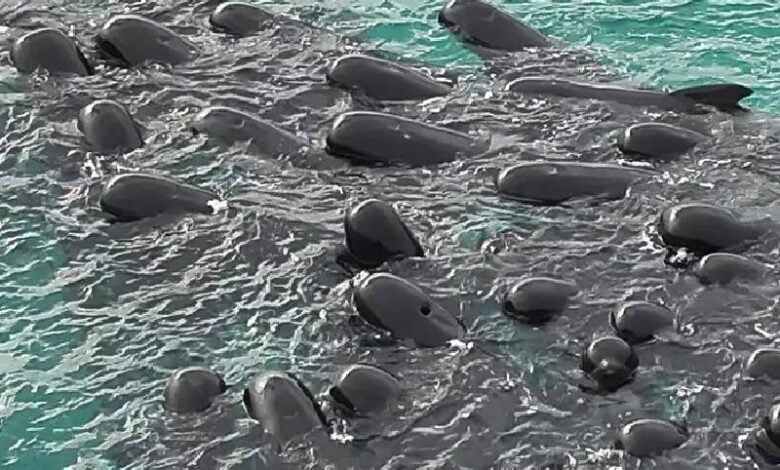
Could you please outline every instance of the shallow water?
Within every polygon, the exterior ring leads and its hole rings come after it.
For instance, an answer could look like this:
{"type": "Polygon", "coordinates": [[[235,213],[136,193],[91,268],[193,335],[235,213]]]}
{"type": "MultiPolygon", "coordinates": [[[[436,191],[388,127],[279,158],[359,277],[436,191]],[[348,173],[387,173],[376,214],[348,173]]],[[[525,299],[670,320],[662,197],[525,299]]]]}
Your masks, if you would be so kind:
{"type": "MultiPolygon", "coordinates": [[[[176,68],[100,69],[96,77],[30,81],[3,61],[0,165],[0,463],[8,469],[179,468],[540,468],[542,463],[578,464],[583,468],[759,468],[744,440],[774,396],[775,384],[742,378],[742,363],[755,347],[778,345],[778,283],[705,289],[689,274],[667,267],[653,223],[661,207],[676,201],[700,200],[738,209],[744,218],[780,220],[778,78],[772,74],[780,54],[772,43],[780,31],[779,7],[769,2],[687,1],[620,2],[510,2],[502,5],[545,33],[573,45],[573,50],[517,56],[511,70],[552,70],[571,75],[675,87],[711,81],[738,81],[757,90],[746,102],[755,112],[743,117],[677,115],[602,103],[519,99],[500,92],[499,81],[483,76],[481,62],[435,22],[440,3],[426,1],[292,2],[267,6],[322,28],[228,41],[208,31],[203,21],[219,2],[0,2],[6,36],[41,23],[72,29],[83,45],[110,15],[132,11],[163,22],[195,42],[203,51],[195,62],[176,68]],[[355,168],[325,155],[305,161],[262,160],[238,146],[225,150],[192,136],[184,125],[206,104],[227,104],[265,116],[321,147],[330,123],[339,112],[364,106],[324,83],[322,72],[329,59],[355,49],[378,49],[456,71],[461,81],[453,95],[419,104],[390,106],[388,111],[493,138],[491,151],[477,158],[420,170],[355,168]],[[420,284],[469,326],[471,347],[428,350],[375,344],[371,331],[350,321],[349,278],[334,261],[345,207],[367,196],[392,201],[419,238],[428,256],[383,267],[420,284]],[[341,366],[358,361],[377,363],[400,375],[408,392],[399,405],[376,422],[344,423],[342,431],[361,442],[303,442],[279,454],[240,409],[240,388],[252,375],[268,370],[290,370],[319,394],[341,366]],[[620,126],[648,118],[680,123],[709,133],[713,138],[679,162],[657,166],[657,176],[633,188],[625,200],[603,203],[580,201],[561,207],[534,207],[497,197],[491,179],[504,165],[531,158],[619,161],[613,141],[620,126]],[[678,325],[658,342],[639,348],[640,370],[636,382],[607,397],[580,391],[577,351],[594,335],[609,333],[607,313],[627,298],[660,301],[676,311],[678,325]],[[166,174],[243,201],[239,208],[212,216],[189,216],[110,226],[95,204],[104,177],[130,168],[166,174]],[[567,314],[541,329],[515,324],[500,313],[497,298],[511,283],[527,275],[557,275],[578,283],[582,292],[567,314]],[[99,97],[122,100],[146,129],[147,146],[129,154],[108,156],[85,152],[74,122],[80,107],[99,97]],[[210,411],[195,417],[167,417],[161,406],[162,388],[173,369],[202,364],[220,371],[233,387],[210,411]],[[692,433],[688,444],[660,458],[639,460],[612,451],[618,424],[637,415],[685,420],[692,433]]],[[[767,264],[776,263],[778,238],[774,231],[746,253],[767,264]]]]}

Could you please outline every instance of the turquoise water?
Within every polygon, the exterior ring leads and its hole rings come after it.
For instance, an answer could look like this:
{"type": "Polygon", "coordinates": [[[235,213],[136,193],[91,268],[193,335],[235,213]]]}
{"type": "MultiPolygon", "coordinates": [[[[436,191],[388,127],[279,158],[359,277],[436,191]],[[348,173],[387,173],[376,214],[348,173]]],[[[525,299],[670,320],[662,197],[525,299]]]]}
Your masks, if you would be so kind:
{"type": "MultiPolygon", "coordinates": [[[[113,427],[122,422],[123,406],[90,386],[90,378],[102,371],[93,363],[83,368],[84,357],[102,341],[101,335],[123,338],[121,329],[101,318],[122,307],[121,294],[114,294],[105,284],[93,285],[82,282],[88,272],[107,260],[95,259],[84,265],[69,265],[64,247],[55,242],[57,227],[70,217],[56,206],[38,210],[23,201],[24,187],[18,178],[36,173],[41,165],[31,153],[41,149],[34,144],[27,153],[8,148],[0,166],[0,180],[5,196],[0,203],[0,457],[0,467],[14,470],[37,469],[88,469],[111,468],[114,464],[107,455],[106,429],[122,434],[113,427]],[[95,305],[77,304],[84,309],[76,312],[69,296],[80,295],[93,300],[95,305]]],[[[753,87],[757,93],[744,102],[750,107],[772,114],[780,113],[780,47],[780,4],[768,1],[641,1],[556,1],[494,2],[546,34],[594,53],[601,62],[633,81],[655,86],[673,88],[714,81],[734,81],[753,87]]],[[[316,7],[302,0],[288,3],[268,2],[270,12],[292,12],[322,27],[353,36],[398,55],[439,65],[477,71],[482,63],[435,21],[441,2],[417,1],[320,1],[316,7]]],[[[26,105],[20,105],[15,70],[3,65],[4,122],[24,122],[26,105]]],[[[287,368],[297,343],[286,333],[280,333],[279,343],[274,345],[274,335],[265,335],[264,362],[287,368]]],[[[175,351],[152,366],[146,363],[116,384],[141,384],[148,375],[159,382],[177,364],[175,351]]],[[[505,229],[508,223],[492,221],[480,227],[466,222],[454,238],[467,249],[479,246],[485,237],[505,229]]],[[[249,354],[251,341],[238,339],[234,355],[249,354]]],[[[132,355],[132,347],[111,357],[119,363],[132,355]]],[[[234,374],[237,367],[225,356],[220,365],[234,374]]],[[[197,357],[208,357],[207,345],[196,343],[197,357]]],[[[146,339],[134,348],[164,347],[146,339]]],[[[141,412],[128,413],[127,420],[143,420],[141,412]]],[[[80,194],[61,194],[61,199],[80,198],[80,194]]],[[[103,13],[95,4],[95,15],[103,13]]],[[[130,360],[126,367],[139,366],[130,360]]],[[[94,3],[77,2],[80,7],[94,3]]]]}
{"type": "MultiPolygon", "coordinates": [[[[495,3],[545,34],[594,53],[601,62],[633,81],[659,87],[681,87],[713,81],[728,81],[741,83],[756,89],[756,94],[745,102],[752,106],[773,113],[780,111],[780,74],[776,73],[780,52],[774,44],[780,32],[780,5],[773,1],[703,0],[609,1],[565,0],[539,1],[500,1],[495,3]]],[[[374,23],[361,35],[386,49],[416,59],[421,59],[445,66],[459,65],[480,66],[479,58],[467,51],[435,22],[439,2],[412,1],[339,2],[324,1],[323,6],[340,12],[333,15],[333,26],[357,32],[368,22],[374,23]]]]}

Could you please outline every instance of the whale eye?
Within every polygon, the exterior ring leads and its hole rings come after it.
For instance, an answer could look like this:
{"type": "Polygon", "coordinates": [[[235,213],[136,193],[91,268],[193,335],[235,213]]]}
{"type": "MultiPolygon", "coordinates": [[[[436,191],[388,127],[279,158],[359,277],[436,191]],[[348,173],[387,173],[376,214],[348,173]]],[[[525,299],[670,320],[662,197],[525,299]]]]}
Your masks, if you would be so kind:
{"type": "Polygon", "coordinates": [[[420,308],[420,312],[423,316],[427,316],[431,313],[431,309],[429,305],[427,304],[423,304],[420,308]]]}

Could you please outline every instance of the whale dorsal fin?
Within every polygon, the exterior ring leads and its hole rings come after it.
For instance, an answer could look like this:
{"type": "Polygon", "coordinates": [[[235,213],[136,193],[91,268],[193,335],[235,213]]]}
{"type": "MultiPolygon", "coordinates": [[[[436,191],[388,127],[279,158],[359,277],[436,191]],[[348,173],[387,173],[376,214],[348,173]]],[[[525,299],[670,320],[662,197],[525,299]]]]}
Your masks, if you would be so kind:
{"type": "Polygon", "coordinates": [[[711,84],[692,87],[684,88],[671,92],[670,95],[680,97],[685,97],[698,103],[709,105],[725,111],[745,110],[737,103],[741,100],[753,94],[753,90],[742,85],[736,84],[711,84]]]}

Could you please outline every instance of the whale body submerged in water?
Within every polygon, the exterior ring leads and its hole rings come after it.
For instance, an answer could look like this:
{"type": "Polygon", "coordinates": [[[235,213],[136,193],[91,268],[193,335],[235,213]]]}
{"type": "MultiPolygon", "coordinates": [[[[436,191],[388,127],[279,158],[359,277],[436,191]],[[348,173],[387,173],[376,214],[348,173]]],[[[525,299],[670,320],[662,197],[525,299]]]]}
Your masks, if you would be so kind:
{"type": "Polygon", "coordinates": [[[737,84],[716,84],[691,87],[668,92],[656,90],[628,88],[609,84],[591,83],[561,79],[540,77],[525,77],[514,80],[507,85],[508,91],[527,94],[540,94],[571,98],[589,99],[616,102],[637,106],[653,106],[672,111],[691,111],[701,105],[711,106],[725,112],[744,111],[738,102],[754,93],[750,88],[737,84]]]}

